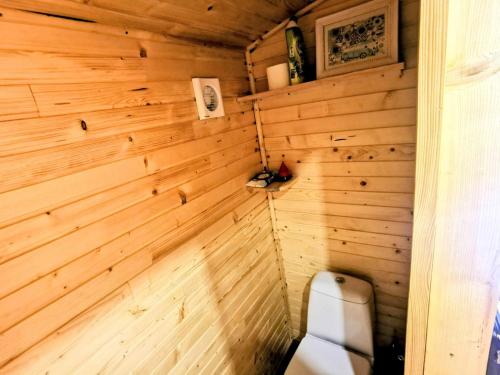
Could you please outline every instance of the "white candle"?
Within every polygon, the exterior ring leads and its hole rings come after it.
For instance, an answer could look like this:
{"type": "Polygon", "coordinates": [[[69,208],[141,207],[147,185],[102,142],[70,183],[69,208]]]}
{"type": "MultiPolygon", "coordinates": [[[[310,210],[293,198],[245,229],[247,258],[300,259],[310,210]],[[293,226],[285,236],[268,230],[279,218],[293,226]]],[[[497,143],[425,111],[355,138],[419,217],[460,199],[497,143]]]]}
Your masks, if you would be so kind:
{"type": "Polygon", "coordinates": [[[267,75],[269,90],[272,90],[289,86],[290,82],[289,76],[288,65],[287,63],[283,63],[277,65],[271,66],[267,68],[267,75]]]}

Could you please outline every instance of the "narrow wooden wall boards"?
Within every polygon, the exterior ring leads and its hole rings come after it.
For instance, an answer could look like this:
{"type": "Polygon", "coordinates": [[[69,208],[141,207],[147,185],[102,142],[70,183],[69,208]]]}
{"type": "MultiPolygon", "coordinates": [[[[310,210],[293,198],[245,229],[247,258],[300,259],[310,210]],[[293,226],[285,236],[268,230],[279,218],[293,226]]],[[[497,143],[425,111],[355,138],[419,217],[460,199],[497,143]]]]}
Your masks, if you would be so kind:
{"type": "MultiPolygon", "coordinates": [[[[248,103],[237,103],[236,98],[249,91],[243,53],[232,49],[207,47],[143,31],[53,17],[3,7],[0,12],[0,29],[9,36],[0,48],[0,125],[0,290],[0,373],[19,374],[43,372],[73,374],[132,372],[227,373],[273,372],[290,343],[289,324],[268,204],[264,195],[248,193],[243,185],[261,167],[253,107],[248,103]],[[197,121],[190,77],[212,75],[220,76],[226,112],[225,118],[197,121]]],[[[39,10],[49,5],[45,2],[29,3],[39,10]]],[[[57,5],[72,13],[69,0],[57,5]]],[[[7,4],[30,7],[27,1],[7,4]]],[[[73,6],[90,11],[89,5],[73,6]]]]}
{"type": "MultiPolygon", "coordinates": [[[[405,62],[329,78],[273,91],[266,91],[265,67],[286,61],[286,50],[281,32],[286,24],[281,24],[247,48],[247,64],[253,95],[237,99],[241,102],[253,102],[259,137],[263,139],[264,154],[263,165],[276,170],[283,159],[300,180],[286,193],[272,193],[270,206],[275,210],[274,230],[283,260],[293,334],[297,338],[305,333],[308,285],[315,272],[325,269],[340,270],[367,278],[375,284],[378,313],[377,341],[381,346],[390,343],[394,337],[404,341],[409,275],[415,159],[416,90],[417,74],[411,52],[417,48],[415,34],[418,30],[418,1],[402,1],[402,36],[400,47],[405,62]]],[[[298,22],[306,36],[310,57],[314,57],[314,23],[317,18],[359,4],[360,0],[339,2],[327,1],[315,3],[302,14],[298,22]]]]}

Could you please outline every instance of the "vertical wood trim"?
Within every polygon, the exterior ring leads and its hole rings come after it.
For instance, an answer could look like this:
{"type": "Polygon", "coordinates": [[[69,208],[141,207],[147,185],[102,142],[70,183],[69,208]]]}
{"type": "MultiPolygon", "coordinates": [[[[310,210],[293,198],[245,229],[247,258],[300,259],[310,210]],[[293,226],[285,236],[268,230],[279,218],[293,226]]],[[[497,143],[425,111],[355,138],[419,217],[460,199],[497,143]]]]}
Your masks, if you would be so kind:
{"type": "Polygon", "coordinates": [[[500,138],[500,96],[498,90],[500,86],[500,31],[497,26],[500,15],[500,2],[496,0],[462,0],[449,2],[447,27],[446,68],[443,98],[441,137],[436,216],[436,230],[426,347],[425,374],[460,375],[484,374],[491,341],[494,318],[499,291],[500,233],[497,226],[500,221],[500,150],[497,143],[500,138]]]}
{"type": "Polygon", "coordinates": [[[423,374],[424,368],[430,292],[435,235],[435,213],[436,209],[440,138],[441,132],[443,89],[445,68],[447,9],[447,1],[422,0],[420,14],[420,30],[418,76],[417,142],[416,175],[414,210],[414,222],[407,326],[405,375],[416,375],[423,374]]]}
{"type": "Polygon", "coordinates": [[[289,300],[288,299],[288,295],[286,278],[284,268],[284,264],[281,245],[279,237],[278,230],[276,214],[272,193],[268,192],[267,196],[269,204],[269,208],[271,217],[271,222],[273,230],[273,235],[277,256],[280,275],[282,283],[282,287],[281,288],[285,305],[285,309],[287,317],[288,325],[287,323],[289,339],[291,340],[293,336],[293,332],[292,323],[289,300]]]}
{"type": "MultiPolygon", "coordinates": [[[[247,51],[251,52],[253,50],[262,42],[286,27],[291,17],[288,17],[272,29],[263,35],[258,39],[252,43],[247,47],[247,51]]],[[[296,17],[300,17],[306,14],[324,2],[326,0],[316,0],[314,1],[298,11],[293,15],[296,17]]]]}
{"type": "Polygon", "coordinates": [[[406,374],[474,375],[485,373],[499,288],[500,210],[500,196],[497,191],[500,184],[500,151],[498,147],[500,108],[498,89],[500,85],[500,51],[498,45],[500,33],[496,24],[500,16],[500,3],[495,0],[461,0],[457,2],[423,0],[421,10],[417,155],[417,168],[414,235],[410,291],[410,305],[408,325],[406,374]]]}
{"type": "Polygon", "coordinates": [[[253,101],[253,107],[255,116],[257,133],[261,159],[263,167],[263,168],[267,168],[268,166],[266,154],[262,125],[260,113],[260,109],[258,103],[255,101],[253,101]]]}
{"type": "MultiPolygon", "coordinates": [[[[267,192],[267,197],[268,201],[275,245],[282,285],[282,291],[285,304],[289,331],[289,339],[291,340],[293,336],[291,321],[290,304],[289,306],[287,287],[284,269],[284,264],[277,226],[275,209],[272,194],[267,192]]],[[[250,86],[252,94],[256,94],[256,83],[254,73],[253,63],[251,53],[260,43],[273,35],[277,32],[285,28],[290,19],[288,18],[247,47],[245,53],[246,62],[250,86]]],[[[253,106],[255,118],[262,165],[266,170],[268,167],[267,158],[259,106],[256,100],[253,100],[253,106]]],[[[294,14],[298,17],[306,14],[326,0],[316,0],[294,14]]]]}
{"type": "MultiPolygon", "coordinates": [[[[282,286],[281,288],[284,301],[286,306],[285,307],[288,323],[288,332],[290,339],[293,337],[292,332],[291,319],[290,306],[288,300],[288,296],[287,287],[284,269],[284,265],[281,246],[279,241],[278,228],[276,220],[276,216],[272,193],[267,192],[267,196],[271,219],[273,234],[280,275],[282,286]]],[[[260,152],[263,167],[267,169],[268,166],[261,120],[259,106],[257,101],[253,101],[253,107],[255,116],[260,152]]]]}
{"type": "Polygon", "coordinates": [[[251,93],[254,94],[256,93],[256,89],[255,78],[253,72],[253,63],[250,51],[246,49],[245,55],[247,70],[248,74],[251,93]]]}

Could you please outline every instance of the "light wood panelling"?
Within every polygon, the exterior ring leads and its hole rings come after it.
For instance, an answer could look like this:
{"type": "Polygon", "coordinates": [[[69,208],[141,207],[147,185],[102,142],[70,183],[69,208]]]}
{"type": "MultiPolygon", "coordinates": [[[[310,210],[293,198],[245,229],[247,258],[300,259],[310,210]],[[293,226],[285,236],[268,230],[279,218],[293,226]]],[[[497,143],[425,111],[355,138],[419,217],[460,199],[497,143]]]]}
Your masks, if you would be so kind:
{"type": "MultiPolygon", "coordinates": [[[[55,374],[124,373],[271,373],[277,367],[290,343],[288,314],[267,201],[263,195],[247,192],[243,185],[261,166],[252,105],[235,100],[249,91],[243,54],[229,49],[202,46],[149,32],[87,23],[4,8],[0,10],[0,33],[7,38],[0,48],[0,319],[0,374],[48,373],[55,374]],[[224,96],[225,117],[201,122],[197,117],[190,80],[192,76],[219,75],[224,96]]],[[[67,16],[80,9],[105,16],[118,13],[104,8],[112,3],[48,2],[0,2],[2,6],[47,12],[68,9],[67,16]]],[[[227,22],[213,27],[214,34],[233,23],[227,22]]],[[[241,12],[229,1],[223,11],[241,12]]],[[[175,7],[184,15],[192,4],[175,7]]],[[[130,10],[146,5],[130,2],[130,10]]]]}
{"type": "Polygon", "coordinates": [[[20,86],[3,86],[0,92],[0,121],[5,121],[15,119],[28,118],[33,117],[38,115],[38,109],[33,95],[31,91],[30,86],[26,85],[20,86]]]}
{"type": "Polygon", "coordinates": [[[347,272],[371,281],[375,288],[378,313],[376,335],[379,345],[386,344],[394,338],[403,340],[405,333],[413,214],[412,210],[415,172],[416,72],[413,68],[401,71],[398,64],[387,68],[322,80],[278,93],[254,97],[259,105],[266,150],[267,161],[271,168],[278,168],[281,161],[285,161],[298,181],[286,192],[273,193],[273,203],[276,213],[276,224],[283,256],[293,331],[296,337],[305,333],[309,286],[312,275],[321,270],[334,270],[347,272]]]}
{"type": "Polygon", "coordinates": [[[495,315],[499,297],[500,207],[500,151],[497,143],[500,138],[500,51],[499,47],[500,33],[497,22],[500,16],[500,2],[492,0],[475,1],[465,0],[459,2],[423,0],[419,78],[417,177],[415,208],[415,234],[413,246],[405,375],[435,374],[484,374],[495,366],[495,315]]]}
{"type": "MultiPolygon", "coordinates": [[[[286,43],[284,37],[284,32],[280,31],[260,43],[250,54],[252,68],[256,82],[256,89],[258,93],[267,90],[266,68],[272,65],[282,63],[287,61],[287,55],[286,43]]],[[[415,68],[417,64],[418,34],[419,10],[419,0],[400,0],[399,28],[400,42],[399,40],[400,61],[405,61],[407,68],[415,68]]],[[[306,55],[312,75],[315,75],[315,20],[322,17],[361,4],[367,0],[327,0],[303,16],[298,20],[298,24],[303,33],[306,49],[306,55]]],[[[362,81],[358,80],[358,85],[362,85],[362,81]]]]}
{"type": "MultiPolygon", "coordinates": [[[[244,47],[278,24],[284,19],[303,7],[309,2],[305,0],[288,0],[270,1],[248,0],[241,4],[228,0],[222,0],[215,3],[204,0],[192,0],[181,2],[173,0],[164,0],[160,2],[153,0],[120,1],[102,0],[92,0],[83,2],[79,0],[1,0],[0,5],[17,9],[43,13],[55,16],[71,17],[87,22],[95,22],[122,27],[126,30],[131,28],[151,31],[188,40],[193,40],[244,47]]],[[[81,48],[74,44],[73,48],[81,48]]]]}
{"type": "Polygon", "coordinates": [[[28,373],[42,369],[55,373],[69,372],[79,374],[99,372],[110,373],[135,371],[141,373],[163,373],[169,370],[174,373],[220,373],[225,368],[230,373],[236,373],[248,366],[269,371],[286,349],[288,342],[283,323],[285,312],[281,297],[279,272],[268,264],[276,264],[277,260],[272,238],[269,214],[264,196],[239,191],[229,210],[210,226],[189,241],[169,252],[144,273],[129,281],[127,286],[116,291],[99,304],[47,338],[4,368],[4,372],[28,373]],[[263,325],[274,328],[268,340],[258,332],[263,325]],[[240,358],[242,345],[250,352],[248,358],[240,358]]]}

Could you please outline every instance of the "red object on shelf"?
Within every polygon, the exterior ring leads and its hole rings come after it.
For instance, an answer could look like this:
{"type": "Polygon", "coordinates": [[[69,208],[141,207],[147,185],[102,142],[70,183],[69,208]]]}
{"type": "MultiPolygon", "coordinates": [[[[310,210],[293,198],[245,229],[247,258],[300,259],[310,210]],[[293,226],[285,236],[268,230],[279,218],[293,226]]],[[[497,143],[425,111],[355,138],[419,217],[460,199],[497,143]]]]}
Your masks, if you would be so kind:
{"type": "Polygon", "coordinates": [[[279,180],[284,181],[285,181],[289,180],[292,176],[288,168],[284,162],[282,162],[280,167],[278,173],[279,180]]]}

